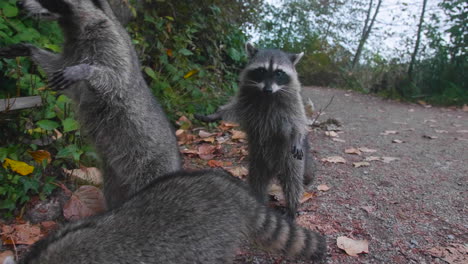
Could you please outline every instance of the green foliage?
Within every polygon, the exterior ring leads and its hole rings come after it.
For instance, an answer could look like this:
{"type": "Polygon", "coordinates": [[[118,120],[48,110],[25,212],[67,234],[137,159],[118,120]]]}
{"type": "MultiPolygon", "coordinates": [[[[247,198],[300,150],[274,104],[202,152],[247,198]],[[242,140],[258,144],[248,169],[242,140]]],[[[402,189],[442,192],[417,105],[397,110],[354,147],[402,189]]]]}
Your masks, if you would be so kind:
{"type": "Polygon", "coordinates": [[[241,17],[236,16],[236,12],[241,14],[246,12],[241,2],[256,2],[254,1],[178,1],[177,3],[148,1],[143,7],[137,8],[137,18],[129,27],[136,47],[142,59],[143,69],[151,89],[159,99],[171,119],[184,115],[191,117],[193,113],[199,113],[206,114],[215,111],[218,105],[225,101],[228,96],[232,95],[237,87],[237,78],[239,70],[245,62],[243,48],[246,38],[240,29],[241,17]]]}

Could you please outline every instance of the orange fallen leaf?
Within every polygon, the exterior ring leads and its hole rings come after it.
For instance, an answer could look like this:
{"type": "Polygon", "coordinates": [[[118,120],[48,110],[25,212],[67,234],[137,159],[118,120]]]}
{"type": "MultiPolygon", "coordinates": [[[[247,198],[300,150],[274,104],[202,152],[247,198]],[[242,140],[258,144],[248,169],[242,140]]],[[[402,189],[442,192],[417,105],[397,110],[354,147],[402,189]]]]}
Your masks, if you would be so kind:
{"type": "Polygon", "coordinates": [[[213,168],[218,167],[223,167],[224,163],[221,161],[214,160],[210,160],[207,162],[208,166],[209,166],[213,168]]]}
{"type": "Polygon", "coordinates": [[[321,159],[323,162],[336,163],[346,163],[346,161],[343,157],[337,156],[332,156],[330,157],[323,158],[321,159]]]}
{"type": "Polygon", "coordinates": [[[369,242],[366,240],[355,240],[342,236],[341,236],[337,238],[337,244],[338,248],[343,249],[348,255],[353,256],[358,256],[358,254],[366,253],[370,253],[368,248],[369,242]]]}
{"type": "Polygon", "coordinates": [[[50,163],[52,159],[51,160],[51,155],[48,151],[44,150],[30,151],[28,149],[28,153],[32,156],[35,161],[41,164],[43,160],[47,160],[47,163],[50,163]]]}
{"type": "Polygon", "coordinates": [[[216,146],[215,146],[208,144],[203,144],[198,147],[198,154],[201,159],[205,160],[209,160],[213,158],[214,156],[214,154],[213,154],[216,150],[216,146]]]}
{"type": "Polygon", "coordinates": [[[345,149],[345,153],[348,154],[352,154],[361,155],[361,151],[359,149],[353,148],[347,148],[349,149],[345,149]]]}
{"type": "Polygon", "coordinates": [[[329,190],[331,188],[324,184],[320,184],[322,185],[318,185],[317,188],[320,192],[321,191],[325,192],[329,190]]]}
{"type": "Polygon", "coordinates": [[[220,125],[217,127],[219,128],[223,131],[226,131],[232,129],[233,127],[237,127],[240,126],[236,123],[233,123],[229,122],[221,121],[220,125]]]}
{"type": "Polygon", "coordinates": [[[306,192],[304,192],[302,198],[300,200],[301,205],[303,203],[304,203],[309,200],[313,198],[315,195],[314,193],[306,192]]]}
{"type": "Polygon", "coordinates": [[[232,135],[232,139],[234,140],[239,139],[246,139],[246,134],[244,132],[237,130],[233,130],[235,129],[231,130],[232,135]]]}
{"type": "Polygon", "coordinates": [[[77,220],[81,219],[97,214],[106,210],[106,203],[102,191],[98,188],[90,185],[82,186],[74,192],[69,201],[64,205],[63,209],[63,213],[64,217],[68,220],[77,220]]]}
{"type": "Polygon", "coordinates": [[[20,224],[6,225],[2,226],[1,233],[2,240],[4,244],[12,245],[14,244],[18,244],[31,245],[42,238],[43,236],[40,229],[39,225],[32,225],[28,223],[24,224],[20,224]]]}

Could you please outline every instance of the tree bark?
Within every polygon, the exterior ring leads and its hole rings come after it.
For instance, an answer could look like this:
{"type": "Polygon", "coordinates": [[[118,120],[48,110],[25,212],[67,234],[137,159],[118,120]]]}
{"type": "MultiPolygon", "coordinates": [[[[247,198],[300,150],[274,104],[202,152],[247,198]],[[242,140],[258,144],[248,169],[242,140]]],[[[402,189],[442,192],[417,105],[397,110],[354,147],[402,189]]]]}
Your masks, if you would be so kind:
{"type": "Polygon", "coordinates": [[[415,65],[417,55],[419,48],[421,35],[423,23],[424,23],[424,18],[427,1],[428,0],[423,0],[423,5],[419,23],[418,28],[416,41],[413,53],[412,52],[410,64],[408,70],[408,77],[411,82],[413,78],[414,63],[415,65]]]}
{"type": "Polygon", "coordinates": [[[383,0],[379,0],[374,14],[371,20],[370,25],[368,24],[373,2],[373,0],[371,0],[369,5],[368,14],[365,23],[362,36],[361,37],[359,44],[352,62],[351,69],[354,69],[355,66],[359,60],[363,49],[366,42],[370,34],[376,19],[377,15],[379,12],[382,1],[383,0]]]}

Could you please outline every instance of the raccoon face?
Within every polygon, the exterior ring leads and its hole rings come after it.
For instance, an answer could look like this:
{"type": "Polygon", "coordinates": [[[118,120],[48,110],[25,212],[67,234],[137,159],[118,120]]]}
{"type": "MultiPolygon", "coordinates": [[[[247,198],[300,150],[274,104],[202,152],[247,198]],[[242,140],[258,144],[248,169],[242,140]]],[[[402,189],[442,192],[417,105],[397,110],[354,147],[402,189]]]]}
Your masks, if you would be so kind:
{"type": "Polygon", "coordinates": [[[25,9],[30,15],[39,17],[39,18],[47,20],[56,20],[68,17],[74,13],[78,13],[84,10],[89,10],[102,9],[101,5],[100,0],[24,0],[18,2],[18,6],[25,9]]]}
{"type": "Polygon", "coordinates": [[[258,50],[249,43],[246,46],[246,51],[249,57],[249,63],[244,71],[243,80],[245,84],[251,87],[255,87],[268,94],[274,93],[282,90],[286,90],[291,83],[297,83],[297,73],[295,69],[295,65],[303,55],[303,53],[297,54],[289,54],[279,50],[258,50]]]}

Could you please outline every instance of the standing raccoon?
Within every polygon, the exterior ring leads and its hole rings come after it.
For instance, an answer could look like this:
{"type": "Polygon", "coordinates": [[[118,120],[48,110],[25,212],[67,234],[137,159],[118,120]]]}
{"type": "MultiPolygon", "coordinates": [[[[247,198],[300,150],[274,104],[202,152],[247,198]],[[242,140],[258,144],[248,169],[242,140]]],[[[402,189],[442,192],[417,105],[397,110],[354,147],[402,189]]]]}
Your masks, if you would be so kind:
{"type": "Polygon", "coordinates": [[[0,49],[0,57],[31,56],[34,62],[43,68],[49,77],[49,86],[56,90],[60,90],[74,100],[82,126],[94,144],[103,161],[104,177],[104,192],[109,208],[114,208],[126,200],[153,179],[181,168],[181,160],[175,135],[161,107],[149,90],[141,73],[138,58],[127,33],[117,20],[105,0],[25,0],[18,3],[31,14],[45,19],[58,20],[65,37],[63,52],[59,54],[52,53],[29,44],[19,44],[0,49]]]}
{"type": "Polygon", "coordinates": [[[230,103],[220,108],[216,113],[206,116],[195,116],[200,120],[210,122],[222,119],[240,123],[241,128],[246,132],[248,138],[249,156],[249,173],[248,180],[254,192],[264,201],[267,196],[268,186],[273,177],[277,177],[284,192],[288,206],[287,213],[290,218],[294,219],[303,190],[303,183],[309,183],[313,180],[311,172],[306,172],[305,168],[311,166],[311,158],[309,152],[307,137],[306,117],[300,93],[301,88],[295,66],[304,54],[289,54],[279,50],[268,49],[258,50],[248,42],[246,49],[249,59],[249,63],[240,75],[240,87],[236,98],[230,103]],[[305,172],[307,176],[304,180],[305,172]]]}
{"type": "Polygon", "coordinates": [[[324,237],[287,221],[281,216],[261,203],[250,193],[250,189],[240,180],[221,170],[208,170],[195,172],[178,172],[155,180],[120,207],[101,215],[71,223],[35,244],[20,263],[27,264],[62,264],[155,263],[173,264],[196,263],[231,263],[238,248],[245,239],[251,240],[272,251],[280,252],[289,256],[315,260],[323,259],[326,252],[326,245],[324,237]]]}

